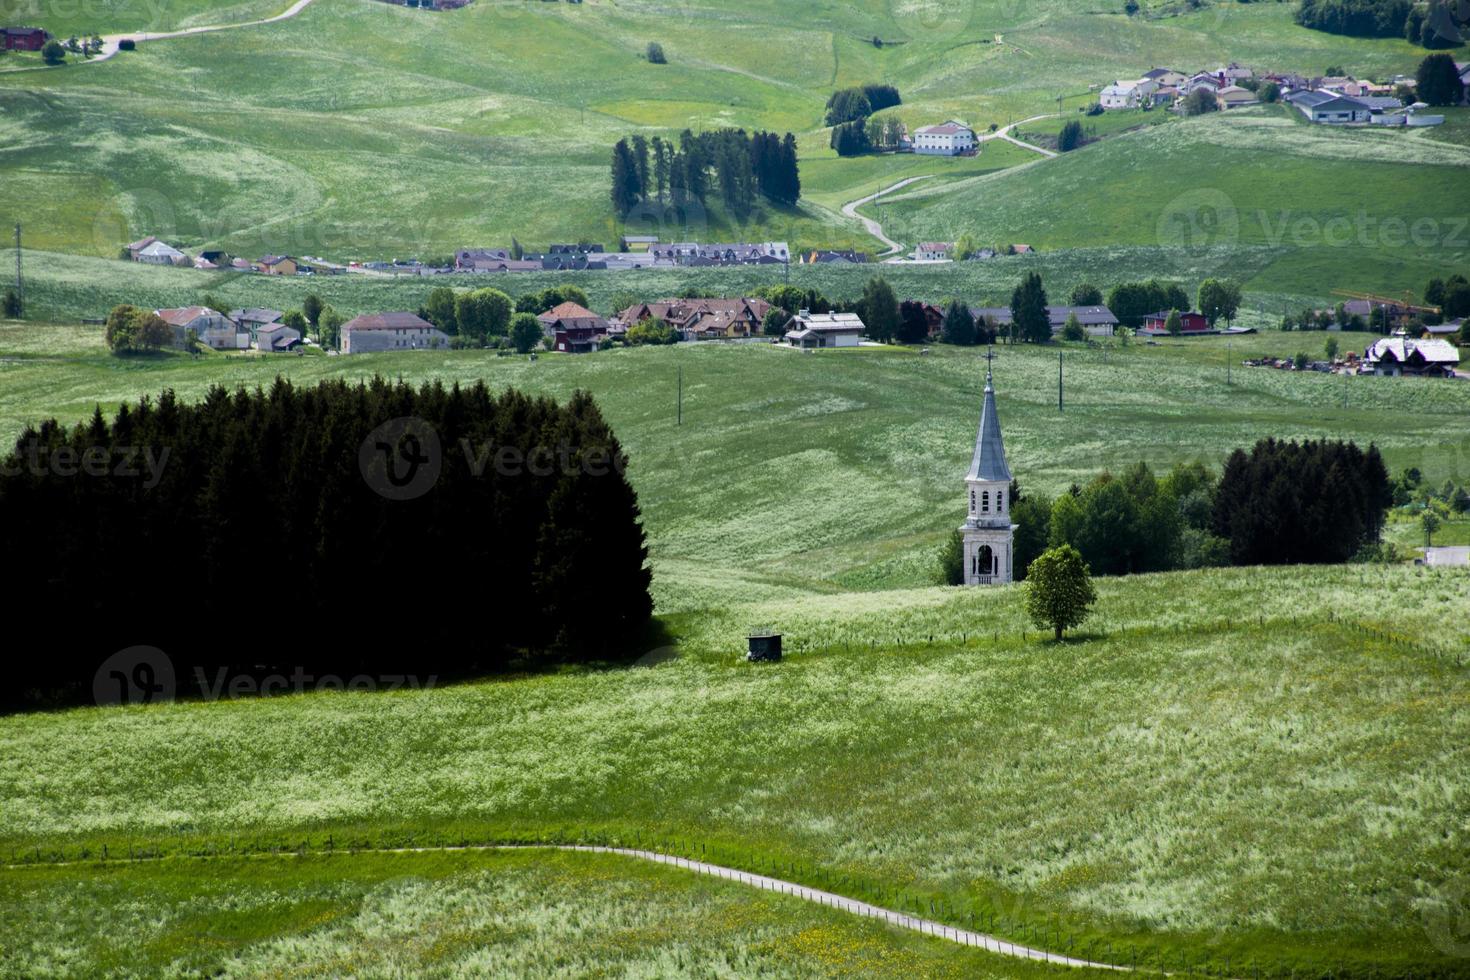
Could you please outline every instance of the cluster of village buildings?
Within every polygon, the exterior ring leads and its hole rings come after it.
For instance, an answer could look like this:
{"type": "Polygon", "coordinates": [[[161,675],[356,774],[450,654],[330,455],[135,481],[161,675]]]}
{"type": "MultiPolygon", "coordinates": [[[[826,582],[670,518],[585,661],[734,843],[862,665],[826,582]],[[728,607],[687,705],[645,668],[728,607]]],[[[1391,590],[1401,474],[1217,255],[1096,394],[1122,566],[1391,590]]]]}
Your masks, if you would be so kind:
{"type": "MultiPolygon", "coordinates": [[[[1428,106],[1414,101],[1407,105],[1398,96],[1404,88],[1413,89],[1416,80],[1409,76],[1397,76],[1385,83],[1364,82],[1349,76],[1306,77],[1293,73],[1268,72],[1257,76],[1252,69],[1233,63],[1218,69],[1189,74],[1169,68],[1153,68],[1136,79],[1114,81],[1100,90],[1099,103],[1104,110],[1151,108],[1157,106],[1177,106],[1198,89],[1210,92],[1221,110],[1259,104],[1259,87],[1274,83],[1284,100],[1313,122],[1338,125],[1371,124],[1394,126],[1430,126],[1444,123],[1444,114],[1426,112],[1428,106]]],[[[1470,64],[1460,66],[1462,80],[1470,79],[1470,64]]]]}
{"type": "MultiPolygon", "coordinates": [[[[762,339],[771,304],[760,298],[670,298],[636,304],[606,318],[576,303],[567,301],[539,315],[545,349],[569,354],[588,353],[625,339],[632,327],[654,320],[668,325],[682,342],[762,339]]],[[[173,330],[175,347],[186,348],[192,340],[217,350],[293,351],[308,342],[297,329],[285,324],[283,311],[248,307],[224,312],[200,306],[154,310],[173,330]]],[[[1335,362],[1312,362],[1308,368],[1357,374],[1455,376],[1460,355],[1446,338],[1461,329],[1461,321],[1423,328],[1423,337],[1410,337],[1403,328],[1367,347],[1361,356],[1353,352],[1335,362]]],[[[450,336],[415,313],[398,311],[360,315],[341,326],[340,352],[344,354],[449,348],[450,336]]],[[[786,319],[779,344],[802,350],[860,346],[867,328],[858,313],[822,313],[801,310],[786,319]]],[[[1054,337],[1073,320],[1091,337],[1113,337],[1120,321],[1107,306],[1050,305],[1046,311],[1054,337]]],[[[1168,322],[1173,313],[1179,313],[1179,336],[1252,333],[1248,328],[1212,327],[1205,315],[1196,311],[1159,311],[1145,317],[1138,333],[1148,337],[1169,335],[1168,322]]],[[[1004,336],[1014,319],[1010,307],[971,307],[975,323],[1004,336]]],[[[925,301],[920,304],[932,340],[942,335],[945,310],[925,301]]],[[[1345,312],[1359,317],[1373,314],[1374,300],[1345,303],[1345,312]]],[[[1297,369],[1294,361],[1246,363],[1297,369]]],[[[1384,308],[1391,318],[1408,311],[1384,308]]]]}

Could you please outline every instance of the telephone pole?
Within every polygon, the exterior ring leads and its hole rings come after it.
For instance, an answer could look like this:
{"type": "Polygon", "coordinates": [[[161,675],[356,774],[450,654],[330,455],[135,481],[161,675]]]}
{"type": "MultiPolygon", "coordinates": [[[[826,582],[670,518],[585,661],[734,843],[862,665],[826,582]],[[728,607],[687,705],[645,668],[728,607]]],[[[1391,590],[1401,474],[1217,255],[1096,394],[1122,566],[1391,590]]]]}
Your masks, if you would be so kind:
{"type": "Polygon", "coordinates": [[[22,234],[21,224],[17,223],[14,230],[15,238],[16,289],[17,296],[23,309],[24,305],[24,293],[21,250],[22,234]]]}
{"type": "Polygon", "coordinates": [[[678,368],[676,425],[682,426],[682,364],[678,368]]]}
{"type": "Polygon", "coordinates": [[[1063,390],[1064,390],[1063,367],[1063,355],[1060,350],[1058,353],[1058,408],[1059,412],[1064,412],[1064,407],[1063,390]]]}

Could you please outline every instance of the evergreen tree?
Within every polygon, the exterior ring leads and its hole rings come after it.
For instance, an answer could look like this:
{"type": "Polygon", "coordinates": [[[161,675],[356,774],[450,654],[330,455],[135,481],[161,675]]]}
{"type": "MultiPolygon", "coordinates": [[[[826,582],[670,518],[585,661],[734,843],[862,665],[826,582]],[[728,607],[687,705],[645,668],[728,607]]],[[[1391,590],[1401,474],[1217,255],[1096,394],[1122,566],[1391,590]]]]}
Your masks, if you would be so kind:
{"type": "Polygon", "coordinates": [[[892,289],[882,277],[872,277],[865,285],[860,303],[860,312],[866,328],[866,336],[883,343],[892,343],[898,333],[899,320],[897,300],[892,289]]]}
{"type": "Polygon", "coordinates": [[[1423,59],[1416,72],[1417,94],[1420,100],[1434,106],[1445,106],[1457,104],[1463,95],[1463,85],[1460,80],[1459,71],[1452,56],[1444,53],[1436,53],[1423,59]]]}
{"type": "Polygon", "coordinates": [[[1047,310],[1047,297],[1038,273],[1027,273],[1013,293],[1011,303],[1012,320],[1017,335],[1026,342],[1045,343],[1051,339],[1050,319],[1047,310]]]}
{"type": "Polygon", "coordinates": [[[942,338],[945,343],[961,346],[970,346],[976,343],[976,333],[974,320],[968,305],[956,299],[949,303],[944,316],[942,338]]]}
{"type": "Polygon", "coordinates": [[[641,195],[641,187],[638,181],[636,164],[626,140],[619,140],[613,151],[611,174],[611,192],[614,211],[620,219],[625,218],[639,202],[641,195]]]}

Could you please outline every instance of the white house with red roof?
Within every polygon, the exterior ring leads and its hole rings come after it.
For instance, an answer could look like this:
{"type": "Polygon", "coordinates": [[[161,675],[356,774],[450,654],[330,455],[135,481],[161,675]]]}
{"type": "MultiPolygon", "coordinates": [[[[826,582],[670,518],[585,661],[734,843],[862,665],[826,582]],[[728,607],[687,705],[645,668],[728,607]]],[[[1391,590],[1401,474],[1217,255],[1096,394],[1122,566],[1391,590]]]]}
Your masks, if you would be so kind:
{"type": "Polygon", "coordinates": [[[944,123],[921,128],[914,133],[912,139],[913,152],[917,154],[954,156],[974,151],[976,144],[976,138],[973,129],[957,121],[949,120],[944,123]]]}

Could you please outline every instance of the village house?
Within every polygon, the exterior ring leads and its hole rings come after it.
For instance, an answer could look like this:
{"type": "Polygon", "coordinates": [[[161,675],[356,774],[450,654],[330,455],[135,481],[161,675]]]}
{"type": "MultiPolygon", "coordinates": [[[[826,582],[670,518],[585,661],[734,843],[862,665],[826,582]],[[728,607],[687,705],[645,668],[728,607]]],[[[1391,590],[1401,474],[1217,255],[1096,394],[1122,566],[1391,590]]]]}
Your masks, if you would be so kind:
{"type": "Polygon", "coordinates": [[[946,242],[923,242],[916,246],[914,258],[919,261],[949,261],[953,244],[946,242]]]}
{"type": "Polygon", "coordinates": [[[1145,80],[1152,81],[1161,88],[1171,87],[1176,89],[1186,81],[1188,76],[1182,72],[1167,68],[1153,68],[1141,77],[1145,80]]]}
{"type": "Polygon", "coordinates": [[[1217,102],[1222,109],[1227,109],[1258,104],[1259,101],[1255,92],[1231,83],[1217,92],[1217,102]]]}
{"type": "Polygon", "coordinates": [[[295,260],[288,256],[267,255],[263,257],[254,264],[255,270],[268,275],[279,275],[292,276],[297,274],[298,266],[295,260]]]}
{"type": "Polygon", "coordinates": [[[145,249],[159,240],[154,236],[147,236],[139,240],[131,243],[126,246],[130,261],[139,261],[139,255],[145,249]]]}
{"type": "Polygon", "coordinates": [[[40,28],[24,27],[5,27],[0,29],[0,38],[3,38],[3,49],[8,50],[40,51],[51,37],[48,32],[40,28]]]}
{"type": "Polygon", "coordinates": [[[260,352],[283,352],[295,349],[303,342],[300,331],[280,323],[272,323],[258,328],[253,340],[253,346],[260,352]]]}
{"type": "Polygon", "coordinates": [[[1152,104],[1153,96],[1160,88],[1159,83],[1146,77],[1133,80],[1117,81],[1101,90],[1099,101],[1104,109],[1118,109],[1137,108],[1147,104],[1152,104]]]}
{"type": "Polygon", "coordinates": [[[792,346],[804,349],[858,347],[865,327],[859,315],[848,313],[813,314],[806,310],[802,310],[788,322],[784,340],[792,346]]]}
{"type": "Polygon", "coordinates": [[[282,311],[263,308],[248,308],[229,311],[229,316],[249,338],[251,344],[256,344],[258,340],[258,333],[263,328],[280,324],[284,315],[282,311]]]}
{"type": "Polygon", "coordinates": [[[161,309],[153,311],[169,325],[173,333],[173,347],[185,349],[188,333],[192,331],[200,343],[217,350],[235,350],[246,349],[249,345],[249,334],[242,331],[236,323],[224,314],[206,307],[193,306],[182,308],[161,309]]]}
{"type": "Polygon", "coordinates": [[[1459,360],[1459,354],[1451,343],[1441,339],[1414,339],[1407,337],[1404,331],[1398,330],[1393,336],[1379,340],[1365,351],[1359,372],[1383,376],[1398,376],[1453,377],[1459,360]]]}
{"type": "Polygon", "coordinates": [[[925,155],[940,155],[953,156],[973,152],[977,144],[974,130],[958,121],[950,120],[944,123],[920,128],[912,136],[912,148],[914,153],[925,155]]]}
{"type": "Polygon", "coordinates": [[[173,266],[181,266],[190,264],[188,257],[182,252],[161,241],[154,240],[136,253],[135,261],[146,264],[173,266]]]}
{"type": "Polygon", "coordinates": [[[387,312],[361,315],[343,324],[341,330],[341,351],[345,354],[448,347],[449,336],[413,313],[405,312],[387,312]]]}
{"type": "MultiPolygon", "coordinates": [[[[1179,311],[1181,334],[1199,334],[1211,332],[1208,320],[1203,313],[1191,311],[1179,311]]],[[[1141,332],[1149,334],[1168,334],[1167,323],[1172,311],[1164,310],[1145,316],[1141,332]]]]}
{"type": "Polygon", "coordinates": [[[678,242],[662,245],[656,244],[649,247],[647,254],[660,262],[684,266],[708,266],[762,264],[783,264],[790,261],[790,252],[786,242],[777,242],[714,244],[703,244],[691,242],[678,242]]]}
{"type": "Polygon", "coordinates": [[[609,324],[604,318],[574,302],[565,302],[537,316],[552,350],[568,353],[587,353],[597,349],[602,338],[609,334],[609,324]]]}
{"type": "Polygon", "coordinates": [[[649,319],[660,319],[675,328],[684,340],[706,340],[747,338],[761,334],[763,320],[771,304],[757,298],[711,299],[685,299],[671,298],[637,305],[621,311],[615,319],[625,328],[649,319]]]}

